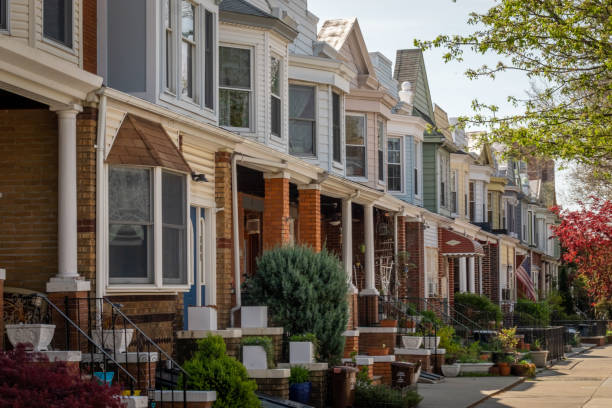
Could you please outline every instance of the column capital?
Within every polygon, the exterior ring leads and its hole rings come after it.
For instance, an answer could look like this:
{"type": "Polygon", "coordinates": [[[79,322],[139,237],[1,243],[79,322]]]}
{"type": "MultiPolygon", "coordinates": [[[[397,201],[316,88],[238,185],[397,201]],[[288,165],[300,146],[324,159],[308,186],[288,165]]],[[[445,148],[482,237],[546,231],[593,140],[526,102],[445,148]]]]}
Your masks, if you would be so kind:
{"type": "Polygon", "coordinates": [[[54,105],[49,107],[49,110],[57,113],[57,115],[61,117],[64,116],[70,117],[75,116],[83,110],[82,106],[77,104],[71,104],[69,105],[54,105]]]}
{"type": "Polygon", "coordinates": [[[282,172],[272,173],[264,173],[263,177],[265,178],[263,179],[277,179],[281,178],[286,179],[290,179],[290,173],[285,171],[280,171],[282,172]]]}
{"type": "Polygon", "coordinates": [[[320,184],[300,184],[302,185],[298,185],[298,190],[321,190],[321,188],[320,184]]]}

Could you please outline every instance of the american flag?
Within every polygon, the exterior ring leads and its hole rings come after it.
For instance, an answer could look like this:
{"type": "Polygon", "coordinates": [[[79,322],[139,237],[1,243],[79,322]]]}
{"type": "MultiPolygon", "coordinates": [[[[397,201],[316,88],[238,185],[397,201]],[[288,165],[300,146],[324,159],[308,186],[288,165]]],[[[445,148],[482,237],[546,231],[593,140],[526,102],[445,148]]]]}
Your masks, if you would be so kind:
{"type": "Polygon", "coordinates": [[[526,295],[530,298],[535,301],[536,299],[536,294],[531,276],[531,259],[527,255],[523,261],[517,269],[516,276],[526,289],[526,295]]]}

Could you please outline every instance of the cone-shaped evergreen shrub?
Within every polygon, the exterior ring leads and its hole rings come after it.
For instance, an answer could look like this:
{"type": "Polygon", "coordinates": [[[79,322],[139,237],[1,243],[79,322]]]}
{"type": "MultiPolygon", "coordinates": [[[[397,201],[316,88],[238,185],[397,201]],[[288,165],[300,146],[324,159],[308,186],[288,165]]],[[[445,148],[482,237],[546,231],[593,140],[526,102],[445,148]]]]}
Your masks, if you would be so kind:
{"type": "Polygon", "coordinates": [[[311,248],[302,246],[285,246],[264,252],[257,262],[257,273],[246,281],[244,287],[244,301],[246,305],[268,305],[269,317],[273,323],[284,328],[286,334],[314,333],[319,341],[319,355],[325,361],[341,356],[344,345],[344,338],[340,335],[345,330],[348,318],[347,290],[348,286],[344,270],[337,257],[324,250],[319,253],[314,252],[311,248]]]}

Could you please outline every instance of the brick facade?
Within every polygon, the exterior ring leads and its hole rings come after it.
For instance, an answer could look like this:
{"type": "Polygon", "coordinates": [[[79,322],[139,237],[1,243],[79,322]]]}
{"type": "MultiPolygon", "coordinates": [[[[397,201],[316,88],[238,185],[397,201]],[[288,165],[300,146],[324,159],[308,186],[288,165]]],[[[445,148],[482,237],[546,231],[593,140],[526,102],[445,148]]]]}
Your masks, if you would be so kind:
{"type": "Polygon", "coordinates": [[[351,358],[351,354],[354,352],[359,352],[359,336],[346,336],[345,339],[345,343],[344,347],[343,358],[351,358]]]}
{"type": "Polygon", "coordinates": [[[82,10],[83,16],[82,43],[83,49],[83,69],[93,74],[97,74],[97,0],[83,0],[82,10]]]}
{"type": "Polygon", "coordinates": [[[265,176],[265,192],[263,226],[263,246],[264,250],[274,248],[275,246],[288,244],[290,236],[289,225],[289,179],[283,177],[265,176]]]}
{"type": "Polygon", "coordinates": [[[499,266],[498,268],[499,254],[498,245],[494,244],[487,244],[483,246],[485,255],[482,261],[483,267],[482,266],[483,286],[483,294],[487,296],[494,304],[499,304],[500,300],[499,287],[499,266]]]}
{"type": "Polygon", "coordinates": [[[0,331],[0,350],[4,350],[4,320],[3,316],[4,300],[4,278],[3,280],[1,276],[0,279],[0,318],[0,331]]]}
{"type": "Polygon", "coordinates": [[[299,238],[298,243],[312,247],[318,253],[321,249],[321,209],[320,190],[317,188],[307,186],[299,188],[299,205],[298,209],[299,219],[299,238]]]}
{"type": "Polygon", "coordinates": [[[416,222],[406,222],[405,225],[406,252],[408,256],[408,268],[406,290],[406,295],[410,297],[419,298],[423,297],[425,290],[424,261],[424,247],[423,224],[416,222]]]}
{"type": "Polygon", "coordinates": [[[223,151],[220,151],[215,153],[215,196],[216,208],[221,210],[216,212],[216,238],[217,246],[216,250],[217,298],[217,316],[219,329],[224,329],[230,326],[230,316],[232,305],[234,304],[233,291],[234,287],[232,253],[232,198],[231,153],[223,151]]]}
{"type": "Polygon", "coordinates": [[[360,330],[360,334],[358,344],[360,354],[377,355],[373,353],[374,349],[380,349],[383,344],[390,349],[390,353],[392,354],[396,344],[397,332],[387,332],[381,333],[377,332],[373,333],[366,333],[360,330]]]}
{"type": "Polygon", "coordinates": [[[282,399],[289,399],[289,377],[284,378],[253,378],[257,384],[257,391],[261,393],[269,395],[278,397],[282,399]]]}

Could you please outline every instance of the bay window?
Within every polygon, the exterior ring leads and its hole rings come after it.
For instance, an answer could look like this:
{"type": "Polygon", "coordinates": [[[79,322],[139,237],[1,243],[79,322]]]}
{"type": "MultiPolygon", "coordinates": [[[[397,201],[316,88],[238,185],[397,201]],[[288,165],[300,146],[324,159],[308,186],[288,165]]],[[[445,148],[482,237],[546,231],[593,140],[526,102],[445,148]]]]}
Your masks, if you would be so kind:
{"type": "Polygon", "coordinates": [[[316,156],[316,130],[315,87],[298,85],[290,85],[289,92],[289,150],[290,154],[302,156],[316,156]]]}
{"type": "Polygon", "coordinates": [[[271,112],[271,134],[281,138],[282,109],[281,111],[281,61],[275,57],[271,57],[270,70],[270,90],[271,98],[270,96],[271,112]]]}
{"type": "Polygon", "coordinates": [[[109,172],[109,284],[148,284],[157,286],[168,285],[187,285],[187,182],[186,175],[156,168],[111,166],[109,172]]]}
{"type": "Polygon", "coordinates": [[[73,0],[43,0],[43,36],[47,39],[69,48],[73,48],[73,0]]]}
{"type": "Polygon", "coordinates": [[[219,117],[220,125],[234,128],[250,130],[251,126],[251,102],[252,98],[251,61],[251,50],[247,48],[223,47],[219,48],[220,65],[219,66],[219,100],[220,110],[219,117]]]}
{"type": "Polygon", "coordinates": [[[332,95],[332,127],[333,135],[332,133],[333,143],[333,159],[335,162],[342,163],[341,152],[341,116],[340,95],[334,92],[332,95]]]}
{"type": "Polygon", "coordinates": [[[348,115],[347,113],[345,122],[346,130],[346,174],[350,177],[366,177],[366,117],[363,115],[348,115]]]}
{"type": "Polygon", "coordinates": [[[390,137],[387,142],[387,188],[389,191],[400,192],[402,191],[402,181],[401,158],[401,142],[400,138],[390,137]]]}
{"type": "Polygon", "coordinates": [[[377,122],[378,144],[378,180],[384,183],[384,123],[381,119],[377,122]]]}

